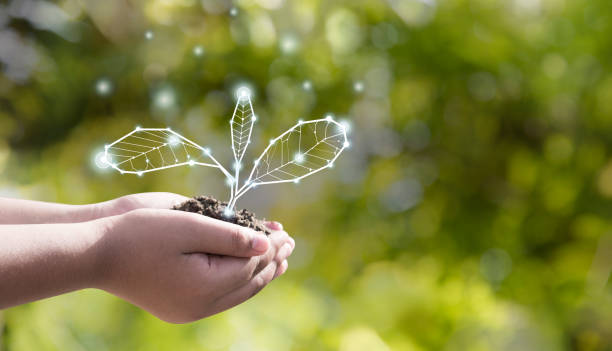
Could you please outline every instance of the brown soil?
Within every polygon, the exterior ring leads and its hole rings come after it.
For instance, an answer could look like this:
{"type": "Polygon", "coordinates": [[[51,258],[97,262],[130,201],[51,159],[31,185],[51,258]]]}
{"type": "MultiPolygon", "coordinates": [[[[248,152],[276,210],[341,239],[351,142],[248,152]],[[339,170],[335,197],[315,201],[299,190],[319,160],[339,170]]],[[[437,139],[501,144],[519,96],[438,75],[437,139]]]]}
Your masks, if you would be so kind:
{"type": "Polygon", "coordinates": [[[220,220],[236,224],[269,234],[272,232],[265,226],[265,220],[256,218],[254,213],[245,209],[238,211],[231,217],[225,216],[223,212],[228,203],[226,202],[221,202],[212,197],[204,196],[198,196],[173,207],[174,210],[179,210],[196,213],[220,220]]]}

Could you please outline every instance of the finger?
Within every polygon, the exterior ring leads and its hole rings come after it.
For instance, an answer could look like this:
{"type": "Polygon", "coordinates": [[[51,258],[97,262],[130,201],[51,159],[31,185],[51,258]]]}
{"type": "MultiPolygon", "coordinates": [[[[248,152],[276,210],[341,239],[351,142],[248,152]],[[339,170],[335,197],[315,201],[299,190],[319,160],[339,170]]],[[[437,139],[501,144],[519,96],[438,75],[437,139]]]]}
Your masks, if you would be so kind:
{"type": "Polygon", "coordinates": [[[232,290],[244,284],[249,281],[273,261],[278,265],[290,255],[292,250],[288,241],[289,237],[287,233],[280,231],[272,232],[269,237],[271,244],[267,252],[259,256],[251,257],[250,259],[227,256],[212,256],[210,262],[210,266],[212,274],[218,277],[222,277],[218,282],[220,291],[227,291],[232,290]]]}
{"type": "Polygon", "coordinates": [[[283,230],[283,226],[281,223],[274,221],[270,221],[265,223],[266,227],[274,231],[281,231],[283,230]]]}
{"type": "Polygon", "coordinates": [[[263,289],[274,277],[277,270],[277,264],[273,261],[260,272],[244,285],[234,290],[220,298],[212,309],[211,314],[215,314],[221,312],[237,305],[247,300],[255,295],[263,289]]]}
{"type": "Polygon", "coordinates": [[[275,279],[279,276],[283,274],[287,271],[288,267],[288,261],[286,260],[285,259],[277,269],[273,279],[275,279]]]}
{"type": "Polygon", "coordinates": [[[291,243],[292,250],[294,249],[296,244],[295,245],[295,240],[291,237],[289,237],[290,245],[291,243]]]}
{"type": "Polygon", "coordinates": [[[142,208],[165,209],[171,209],[175,204],[179,204],[189,199],[189,198],[178,194],[158,192],[151,192],[149,193],[141,193],[128,195],[111,201],[111,203],[117,207],[116,210],[120,213],[127,212],[136,209],[142,208]]]}
{"type": "Polygon", "coordinates": [[[148,202],[148,206],[154,208],[169,209],[186,201],[190,199],[190,198],[182,195],[173,193],[165,192],[156,192],[154,193],[148,193],[150,197],[148,202]]]}
{"type": "Polygon", "coordinates": [[[265,234],[261,232],[257,232],[251,229],[198,214],[169,210],[164,212],[168,220],[173,222],[175,232],[182,240],[181,246],[184,253],[205,253],[238,257],[250,257],[260,255],[266,252],[270,246],[269,240],[265,234]]]}
{"type": "Polygon", "coordinates": [[[280,264],[289,257],[293,250],[290,243],[288,242],[287,242],[279,249],[277,254],[275,258],[275,261],[279,264],[280,264]]]}
{"type": "MultiPolygon", "coordinates": [[[[270,221],[265,223],[266,227],[274,231],[281,231],[283,230],[283,226],[281,223],[274,221],[270,221]]],[[[294,239],[290,237],[290,241],[292,249],[295,248],[295,243],[294,239]]]]}

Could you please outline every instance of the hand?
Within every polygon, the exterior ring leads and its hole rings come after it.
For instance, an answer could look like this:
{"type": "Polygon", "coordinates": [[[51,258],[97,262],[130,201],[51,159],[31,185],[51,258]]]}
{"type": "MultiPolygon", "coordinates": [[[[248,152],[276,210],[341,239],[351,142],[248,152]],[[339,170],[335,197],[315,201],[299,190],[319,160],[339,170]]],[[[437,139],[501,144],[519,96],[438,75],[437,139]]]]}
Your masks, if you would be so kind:
{"type": "Polygon", "coordinates": [[[296,244],[278,224],[271,224],[269,228],[275,230],[269,237],[246,228],[196,214],[179,211],[151,209],[137,209],[119,216],[98,220],[105,229],[103,234],[99,276],[96,286],[129,301],[168,322],[179,323],[191,322],[217,313],[241,303],[256,294],[274,278],[287,270],[287,259],[296,244]]]}
{"type": "Polygon", "coordinates": [[[100,214],[97,218],[115,215],[119,215],[137,209],[147,208],[162,209],[168,209],[189,199],[189,198],[178,194],[163,192],[150,192],[148,193],[141,193],[128,195],[105,202],[97,204],[100,214]]]}

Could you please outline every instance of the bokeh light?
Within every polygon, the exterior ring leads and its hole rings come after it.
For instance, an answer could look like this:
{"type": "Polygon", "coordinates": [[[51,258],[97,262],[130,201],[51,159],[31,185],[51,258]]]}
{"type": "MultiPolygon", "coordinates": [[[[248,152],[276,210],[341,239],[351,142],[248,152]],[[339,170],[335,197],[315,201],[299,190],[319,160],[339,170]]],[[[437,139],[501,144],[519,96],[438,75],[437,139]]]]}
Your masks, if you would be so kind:
{"type": "MultiPolygon", "coordinates": [[[[258,114],[252,142],[239,166],[247,175],[270,142],[287,151],[279,134],[298,123],[334,114],[349,135],[348,149],[326,171],[295,184],[265,185],[256,183],[241,204],[262,218],[280,221],[297,242],[287,272],[246,303],[221,314],[190,325],[171,326],[120,299],[92,288],[0,312],[0,350],[582,350],[607,350],[612,343],[612,299],[610,295],[612,184],[612,77],[609,73],[610,2],[606,0],[572,1],[559,0],[457,1],[417,0],[354,1],[220,0],[158,0],[147,2],[62,0],[58,1],[5,1],[0,7],[0,195],[74,204],[102,202],[134,192],[167,191],[189,196],[210,195],[226,201],[231,187],[217,171],[195,165],[139,175],[118,174],[110,166],[119,159],[104,161],[104,145],[137,126],[172,129],[205,147],[201,156],[212,155],[228,169],[234,167],[228,123],[242,87],[247,87],[258,114]]],[[[293,149],[282,156],[307,166],[310,157],[293,149]]],[[[180,151],[180,140],[169,137],[167,141],[180,151]]]]}
{"type": "Polygon", "coordinates": [[[103,96],[107,96],[111,94],[113,90],[113,86],[111,81],[109,79],[105,78],[100,78],[95,84],[95,89],[98,95],[103,96]]]}

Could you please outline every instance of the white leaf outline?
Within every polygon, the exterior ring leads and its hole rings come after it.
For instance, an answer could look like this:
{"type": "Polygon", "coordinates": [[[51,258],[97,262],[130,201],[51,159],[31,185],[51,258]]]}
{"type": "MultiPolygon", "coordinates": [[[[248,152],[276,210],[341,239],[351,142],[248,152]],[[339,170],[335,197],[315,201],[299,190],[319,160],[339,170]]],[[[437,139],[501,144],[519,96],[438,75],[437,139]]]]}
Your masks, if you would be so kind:
{"type": "Polygon", "coordinates": [[[326,161],[326,164],[316,169],[314,169],[302,175],[291,178],[272,181],[264,181],[262,182],[256,181],[277,170],[290,164],[295,164],[294,160],[289,161],[259,177],[254,180],[253,176],[259,166],[262,159],[275,144],[271,142],[262,153],[255,161],[248,179],[243,186],[238,192],[237,197],[241,196],[251,188],[259,185],[291,182],[295,182],[332,166],[335,161],[340,155],[349,145],[347,133],[345,126],[329,117],[328,118],[300,122],[273,140],[275,142],[290,133],[294,132],[296,128],[305,126],[309,124],[314,124],[324,122],[335,125],[338,132],[332,135],[327,135],[322,139],[317,141],[310,149],[303,153],[307,157],[309,152],[328,140],[339,136],[343,136],[341,145],[336,151],[333,157],[326,161]]]}
{"type": "Polygon", "coordinates": [[[242,88],[237,92],[238,98],[230,123],[231,130],[232,148],[236,164],[239,164],[243,158],[250,141],[255,120],[255,116],[250,97],[250,93],[247,88],[242,88]]]}
{"type": "Polygon", "coordinates": [[[137,127],[131,132],[118,139],[112,143],[105,146],[104,157],[104,161],[122,174],[133,174],[142,175],[149,172],[183,166],[205,166],[221,169],[224,174],[231,178],[231,175],[219,163],[212,155],[209,149],[201,146],[168,128],[143,128],[137,127]],[[148,153],[159,153],[160,158],[169,164],[165,164],[157,166],[153,163],[149,163],[148,153]],[[141,160],[145,158],[147,167],[143,169],[136,169],[133,164],[137,160],[141,160]],[[171,160],[165,161],[161,150],[167,150],[175,157],[174,162],[171,160]],[[172,147],[176,145],[179,149],[183,147],[184,153],[174,151],[172,147]],[[197,150],[197,155],[191,159],[189,150],[197,150]],[[211,159],[212,163],[198,161],[202,157],[211,159]],[[171,138],[175,138],[177,144],[169,145],[173,142],[171,138]],[[143,151],[134,150],[134,148],[138,148],[147,149],[143,151]],[[119,157],[120,161],[114,162],[113,158],[119,157]]]}

